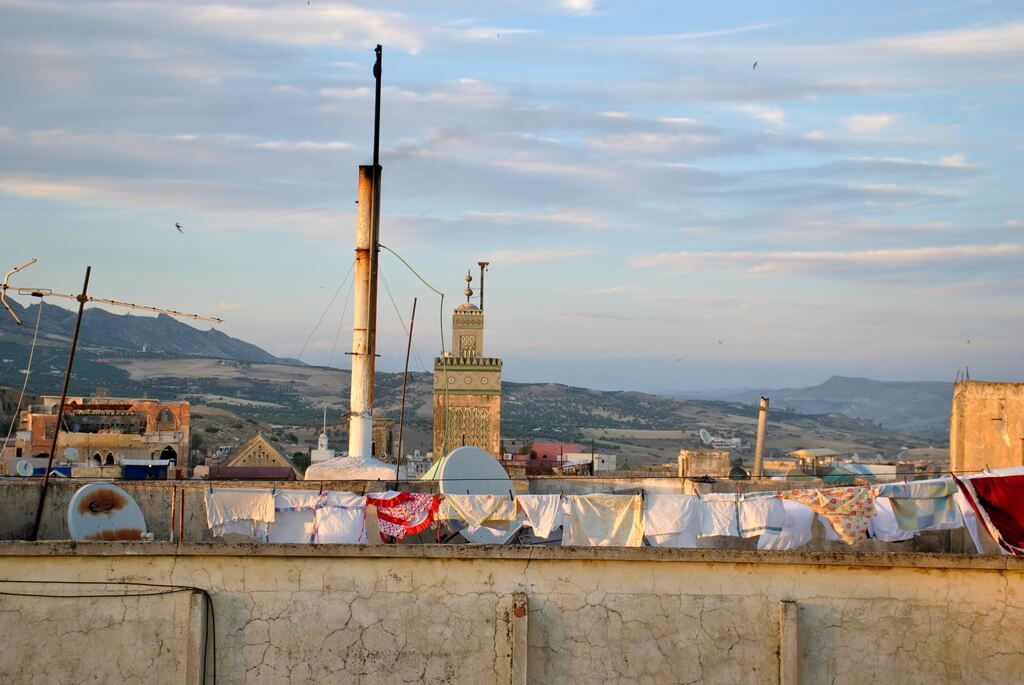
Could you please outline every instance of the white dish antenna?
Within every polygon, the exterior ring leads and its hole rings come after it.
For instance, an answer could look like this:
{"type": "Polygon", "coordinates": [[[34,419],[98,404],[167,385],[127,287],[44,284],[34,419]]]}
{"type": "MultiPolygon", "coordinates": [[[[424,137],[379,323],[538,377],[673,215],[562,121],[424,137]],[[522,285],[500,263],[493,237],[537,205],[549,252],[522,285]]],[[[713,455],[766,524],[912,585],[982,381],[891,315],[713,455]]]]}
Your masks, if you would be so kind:
{"type": "Polygon", "coordinates": [[[67,517],[69,532],[73,540],[112,541],[140,540],[145,538],[147,531],[144,517],[139,506],[127,492],[113,484],[104,482],[96,482],[87,484],[74,493],[69,503],[67,517]]]}
{"type": "Polygon", "coordinates": [[[76,462],[79,458],[79,453],[76,447],[67,447],[64,451],[64,456],[67,461],[72,462],[76,462]]]}
{"type": "Polygon", "coordinates": [[[16,461],[16,473],[20,476],[25,477],[29,477],[33,475],[34,469],[32,462],[24,459],[16,461]]]}
{"type": "Polygon", "coordinates": [[[704,428],[699,429],[699,436],[703,444],[707,445],[712,443],[712,435],[704,428]]]}
{"type": "MultiPolygon", "coordinates": [[[[484,494],[510,496],[513,491],[513,485],[506,471],[494,457],[480,448],[467,446],[458,448],[450,453],[443,461],[438,471],[439,489],[442,494],[484,494]]],[[[468,541],[478,544],[506,544],[523,524],[517,523],[507,530],[467,527],[459,531],[468,541]]]]}

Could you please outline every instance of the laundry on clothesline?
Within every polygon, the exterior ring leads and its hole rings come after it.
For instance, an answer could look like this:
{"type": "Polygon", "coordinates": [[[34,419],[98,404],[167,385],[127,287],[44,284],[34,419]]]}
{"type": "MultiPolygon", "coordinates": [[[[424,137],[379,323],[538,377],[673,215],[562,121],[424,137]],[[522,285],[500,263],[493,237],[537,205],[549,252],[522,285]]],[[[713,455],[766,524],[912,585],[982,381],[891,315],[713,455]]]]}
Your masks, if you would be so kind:
{"type": "Polygon", "coordinates": [[[274,494],[275,512],[275,520],[269,529],[269,542],[298,544],[313,542],[315,530],[315,511],[322,506],[326,496],[317,491],[305,490],[280,490],[274,494]]]}
{"type": "Polygon", "coordinates": [[[316,510],[313,534],[314,541],[318,544],[362,544],[367,542],[366,515],[366,506],[367,498],[356,493],[331,491],[325,494],[322,506],[316,510]]]}
{"type": "Polygon", "coordinates": [[[1024,556],[1024,475],[998,476],[985,476],[965,478],[957,478],[957,484],[966,499],[989,534],[1003,550],[1015,556],[1024,556]]]}
{"type": "Polygon", "coordinates": [[[540,538],[549,538],[555,529],[563,526],[563,522],[561,502],[561,496],[557,494],[546,494],[542,495],[516,495],[516,501],[521,512],[525,523],[533,528],[534,535],[540,538]]]}
{"type": "Polygon", "coordinates": [[[782,532],[785,514],[783,505],[776,492],[756,492],[752,493],[714,493],[701,496],[705,508],[700,537],[722,536],[753,537],[766,533],[778,533],[782,532]]]}
{"type": "Polygon", "coordinates": [[[697,547],[697,539],[701,532],[704,521],[705,507],[699,495],[666,493],[646,494],[644,505],[643,521],[644,537],[652,547],[690,548],[697,547]]]}
{"type": "Polygon", "coordinates": [[[630,547],[641,546],[643,537],[642,497],[638,495],[591,494],[580,496],[565,496],[563,510],[565,518],[562,545],[594,546],[611,546],[630,547]]]}
{"type": "Polygon", "coordinates": [[[516,501],[511,495],[477,494],[458,495],[454,494],[446,494],[440,505],[436,519],[441,520],[462,520],[472,527],[489,526],[503,522],[506,527],[508,522],[517,520],[517,512],[516,501]]]}
{"type": "Polygon", "coordinates": [[[383,541],[388,542],[388,537],[392,537],[400,543],[406,535],[415,535],[427,529],[433,521],[441,500],[435,495],[427,493],[390,492],[368,495],[365,504],[377,507],[380,534],[383,541]]]}
{"type": "Polygon", "coordinates": [[[210,487],[205,492],[205,503],[208,528],[214,536],[221,537],[229,533],[241,534],[265,541],[268,536],[268,528],[275,520],[274,494],[270,488],[230,488],[214,489],[210,487]]]}
{"type": "Polygon", "coordinates": [[[797,502],[788,500],[782,500],[784,515],[782,528],[780,532],[766,532],[759,536],[757,546],[759,550],[794,550],[799,549],[809,544],[812,538],[812,525],[816,515],[810,508],[797,502]]]}
{"type": "Polygon", "coordinates": [[[953,497],[958,490],[954,481],[949,477],[943,478],[879,485],[874,489],[877,496],[889,498],[894,516],[900,529],[904,531],[916,531],[958,528],[964,524],[953,497]]]}
{"type": "Polygon", "coordinates": [[[827,519],[840,539],[847,544],[856,544],[867,540],[868,521],[874,514],[874,495],[871,488],[859,486],[813,490],[786,490],[781,493],[781,497],[804,505],[827,519]]]}

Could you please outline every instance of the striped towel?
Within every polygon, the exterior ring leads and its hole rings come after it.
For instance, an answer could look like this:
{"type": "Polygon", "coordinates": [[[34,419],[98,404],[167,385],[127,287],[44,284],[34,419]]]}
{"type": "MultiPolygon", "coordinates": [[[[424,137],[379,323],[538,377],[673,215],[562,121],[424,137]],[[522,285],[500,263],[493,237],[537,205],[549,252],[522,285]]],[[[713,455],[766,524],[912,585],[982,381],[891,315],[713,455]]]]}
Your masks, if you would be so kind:
{"type": "Polygon", "coordinates": [[[894,515],[901,530],[910,532],[926,530],[958,528],[963,526],[963,521],[953,497],[959,489],[951,478],[943,478],[903,483],[891,483],[882,485],[875,489],[877,496],[890,498],[894,515]]]}

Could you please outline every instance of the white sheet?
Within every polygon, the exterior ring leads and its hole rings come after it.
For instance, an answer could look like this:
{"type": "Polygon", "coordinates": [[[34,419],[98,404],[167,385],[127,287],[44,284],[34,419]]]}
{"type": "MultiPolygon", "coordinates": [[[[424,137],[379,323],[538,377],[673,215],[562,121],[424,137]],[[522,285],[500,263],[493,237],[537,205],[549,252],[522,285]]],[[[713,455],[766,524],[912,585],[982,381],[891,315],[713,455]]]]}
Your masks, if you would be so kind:
{"type": "Polygon", "coordinates": [[[645,493],[645,504],[643,520],[645,538],[651,546],[662,547],[695,547],[703,526],[705,507],[698,495],[674,494],[657,494],[645,493]]]}

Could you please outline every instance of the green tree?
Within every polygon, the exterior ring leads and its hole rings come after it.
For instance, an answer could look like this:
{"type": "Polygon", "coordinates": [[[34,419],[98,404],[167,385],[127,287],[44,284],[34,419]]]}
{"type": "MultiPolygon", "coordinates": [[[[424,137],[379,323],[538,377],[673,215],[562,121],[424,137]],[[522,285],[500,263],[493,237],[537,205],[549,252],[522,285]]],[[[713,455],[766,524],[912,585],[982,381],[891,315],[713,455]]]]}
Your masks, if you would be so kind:
{"type": "Polygon", "coordinates": [[[295,451],[292,456],[292,462],[303,474],[310,464],[310,457],[308,452],[300,451],[295,451]]]}

